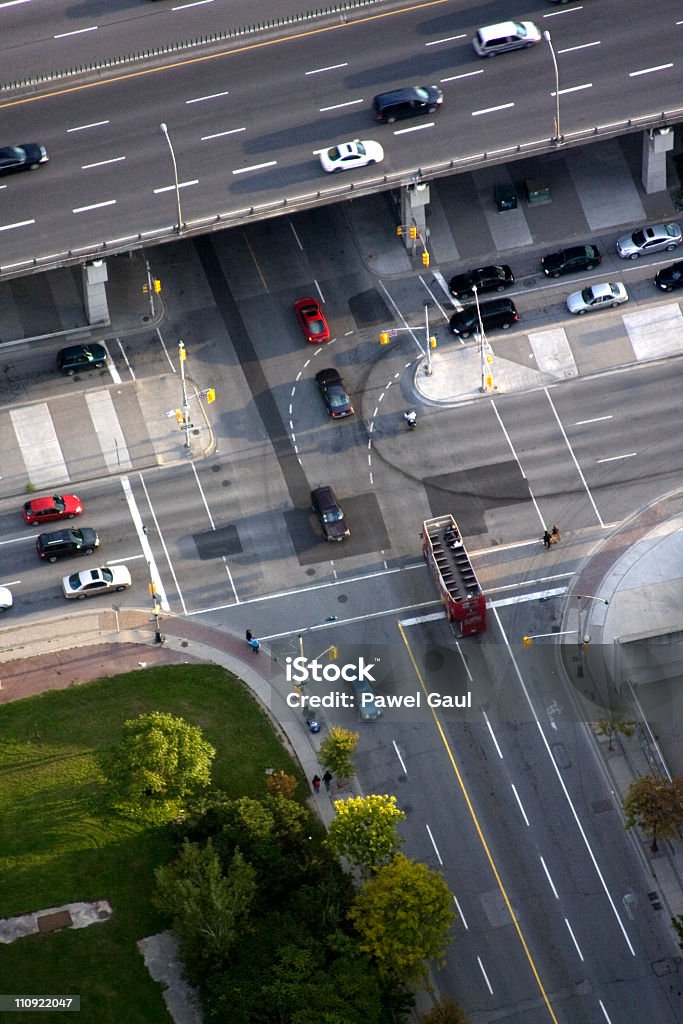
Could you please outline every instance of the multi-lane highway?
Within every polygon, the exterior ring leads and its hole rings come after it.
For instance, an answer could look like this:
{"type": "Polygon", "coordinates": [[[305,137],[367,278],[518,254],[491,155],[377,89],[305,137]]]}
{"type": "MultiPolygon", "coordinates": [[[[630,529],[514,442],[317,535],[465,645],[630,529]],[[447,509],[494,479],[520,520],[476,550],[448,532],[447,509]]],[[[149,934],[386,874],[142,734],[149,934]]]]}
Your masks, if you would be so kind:
{"type": "MultiPolygon", "coordinates": [[[[4,180],[0,193],[0,268],[10,274],[34,260],[60,262],[72,254],[87,256],[103,244],[122,249],[172,233],[177,217],[172,161],[158,124],[167,123],[177,159],[182,221],[192,230],[206,230],[283,212],[283,208],[333,201],[363,184],[377,190],[410,181],[419,167],[425,176],[460,171],[550,147],[555,111],[553,67],[546,44],[491,60],[478,59],[470,43],[477,26],[492,17],[486,4],[464,7],[446,2],[378,12],[371,9],[362,22],[312,27],[301,33],[236,45],[223,54],[194,54],[171,65],[124,70],[110,79],[53,85],[39,94],[0,96],[0,138],[9,143],[36,140],[47,146],[51,161],[37,172],[4,180]],[[442,110],[436,117],[377,127],[370,112],[374,93],[412,81],[438,82],[446,94],[442,110]],[[383,163],[339,176],[324,175],[317,155],[322,148],[356,137],[379,139],[386,153],[383,163]]],[[[618,4],[590,3],[559,8],[545,4],[525,13],[550,30],[560,66],[562,133],[569,142],[599,126],[646,124],[680,105],[681,72],[678,9],[674,0],[659,4],[656,19],[636,0],[618,4]]],[[[134,37],[141,14],[136,8],[130,32],[134,37]]],[[[510,5],[495,15],[520,13],[510,5]]]]}

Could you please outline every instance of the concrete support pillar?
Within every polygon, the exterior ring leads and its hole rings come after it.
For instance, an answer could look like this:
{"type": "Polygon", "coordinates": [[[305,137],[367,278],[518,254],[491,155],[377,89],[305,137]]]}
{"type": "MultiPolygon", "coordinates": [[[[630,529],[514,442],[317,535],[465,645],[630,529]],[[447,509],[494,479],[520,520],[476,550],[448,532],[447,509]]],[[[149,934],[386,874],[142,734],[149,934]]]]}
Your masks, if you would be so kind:
{"type": "Polygon", "coordinates": [[[402,237],[405,247],[412,252],[423,249],[422,244],[410,239],[409,227],[417,227],[417,235],[427,244],[428,235],[426,223],[426,208],[430,199],[430,191],[427,183],[412,183],[401,189],[401,222],[404,229],[402,237]]]}
{"type": "Polygon", "coordinates": [[[82,267],[82,277],[85,305],[85,312],[89,325],[108,325],[110,321],[106,290],[106,284],[108,277],[106,263],[102,260],[97,260],[82,267]]]}
{"type": "Polygon", "coordinates": [[[645,193],[650,194],[666,190],[667,183],[666,172],[666,153],[673,149],[674,139],[674,130],[670,127],[645,130],[643,137],[643,147],[641,179],[645,193]]]}

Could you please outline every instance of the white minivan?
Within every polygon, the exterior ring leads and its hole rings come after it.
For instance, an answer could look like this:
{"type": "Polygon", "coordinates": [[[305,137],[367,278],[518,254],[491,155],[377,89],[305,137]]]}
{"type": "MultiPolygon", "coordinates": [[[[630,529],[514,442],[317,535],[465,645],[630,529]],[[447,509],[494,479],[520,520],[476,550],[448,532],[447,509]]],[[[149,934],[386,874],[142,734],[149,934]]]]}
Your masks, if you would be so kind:
{"type": "Polygon", "coordinates": [[[533,46],[541,41],[541,33],[533,22],[525,21],[509,21],[480,28],[473,38],[473,47],[478,55],[484,57],[490,57],[506,51],[533,46]]]}

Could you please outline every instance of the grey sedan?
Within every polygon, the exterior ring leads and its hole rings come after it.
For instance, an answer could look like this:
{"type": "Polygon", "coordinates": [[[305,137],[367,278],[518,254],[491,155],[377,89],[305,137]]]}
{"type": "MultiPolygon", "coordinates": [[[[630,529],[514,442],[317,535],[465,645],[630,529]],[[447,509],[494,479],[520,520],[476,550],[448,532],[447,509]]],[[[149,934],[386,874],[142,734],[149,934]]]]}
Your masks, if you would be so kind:
{"type": "Polygon", "coordinates": [[[679,225],[672,223],[660,223],[637,229],[631,233],[622,236],[618,239],[616,247],[618,255],[623,258],[638,259],[641,255],[665,250],[671,251],[678,247],[683,242],[683,234],[679,225]]]}

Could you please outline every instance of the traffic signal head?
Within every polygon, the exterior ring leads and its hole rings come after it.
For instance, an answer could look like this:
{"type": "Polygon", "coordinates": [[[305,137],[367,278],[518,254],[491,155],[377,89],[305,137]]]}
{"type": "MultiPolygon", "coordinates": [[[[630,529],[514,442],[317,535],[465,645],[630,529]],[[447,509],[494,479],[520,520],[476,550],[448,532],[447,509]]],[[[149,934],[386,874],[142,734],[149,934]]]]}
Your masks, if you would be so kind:
{"type": "Polygon", "coordinates": [[[383,345],[389,344],[389,331],[382,331],[379,336],[380,344],[383,345]]]}
{"type": "Polygon", "coordinates": [[[396,233],[399,238],[403,235],[403,226],[399,225],[396,228],[396,233]]]}
{"type": "Polygon", "coordinates": [[[154,292],[157,293],[157,294],[161,292],[161,281],[158,279],[154,279],[153,286],[154,292]]]}
{"type": "Polygon", "coordinates": [[[409,229],[409,236],[411,240],[415,240],[417,237],[417,228],[415,225],[411,225],[409,229]]]}
{"type": "Polygon", "coordinates": [[[430,256],[429,252],[425,251],[422,254],[422,262],[425,267],[429,267],[430,263],[430,256]]]}

